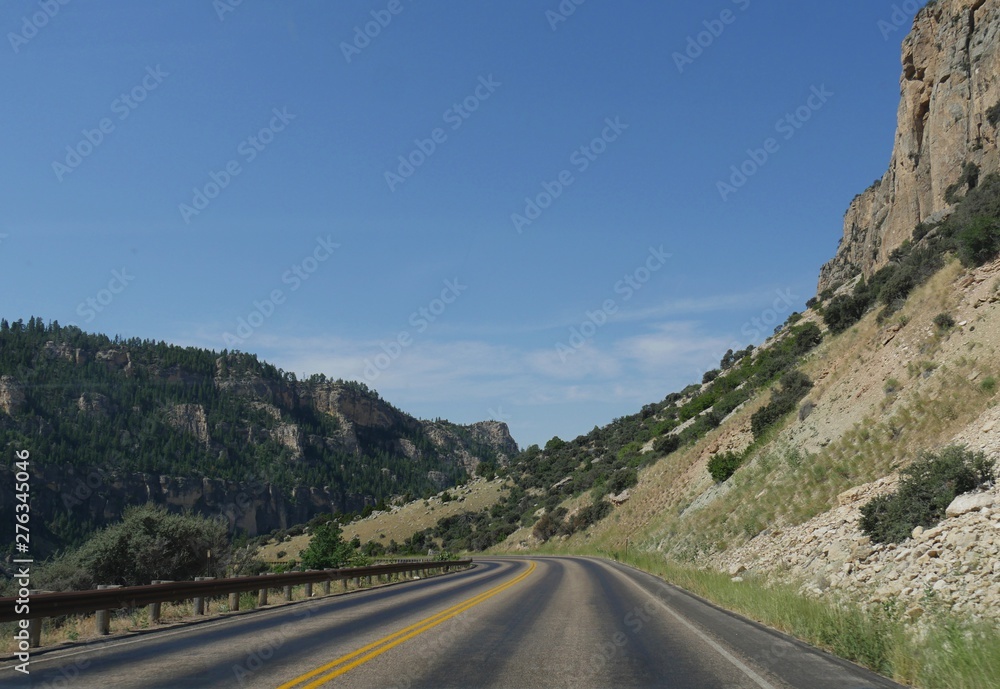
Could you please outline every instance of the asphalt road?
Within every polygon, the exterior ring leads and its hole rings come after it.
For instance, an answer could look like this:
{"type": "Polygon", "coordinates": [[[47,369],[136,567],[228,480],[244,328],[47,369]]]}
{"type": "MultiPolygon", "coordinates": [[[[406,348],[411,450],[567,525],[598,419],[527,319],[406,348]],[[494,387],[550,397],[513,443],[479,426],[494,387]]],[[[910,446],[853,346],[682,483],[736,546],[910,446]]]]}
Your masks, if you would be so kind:
{"type": "Polygon", "coordinates": [[[11,662],[0,663],[0,687],[191,689],[202,687],[261,687],[289,689],[312,687],[439,687],[533,687],[668,687],[676,689],[889,689],[899,685],[705,603],[636,570],[605,561],[581,558],[496,559],[480,560],[472,571],[301,603],[128,638],[111,639],[81,648],[34,653],[29,678],[13,671],[11,662]]]}

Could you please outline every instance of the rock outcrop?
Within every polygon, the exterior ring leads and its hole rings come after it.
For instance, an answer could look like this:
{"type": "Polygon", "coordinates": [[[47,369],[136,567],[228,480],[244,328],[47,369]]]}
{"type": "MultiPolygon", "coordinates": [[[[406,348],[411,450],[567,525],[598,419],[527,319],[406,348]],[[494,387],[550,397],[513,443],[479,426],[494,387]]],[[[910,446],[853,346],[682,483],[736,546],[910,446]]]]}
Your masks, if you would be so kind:
{"type": "Polygon", "coordinates": [[[891,252],[909,238],[917,225],[945,214],[949,207],[948,188],[960,183],[967,165],[975,165],[981,177],[1000,168],[997,143],[1000,103],[1000,0],[941,0],[928,4],[916,17],[911,34],[903,41],[901,89],[895,144],[887,173],[852,202],[844,219],[844,235],[835,257],[822,268],[819,283],[820,292],[859,273],[870,275],[887,263],[891,252]]]}
{"type": "Polygon", "coordinates": [[[899,544],[873,544],[859,529],[860,508],[868,501],[895,488],[896,477],[887,477],[841,494],[838,507],[798,526],[764,532],[741,547],[712,558],[718,570],[740,573],[749,571],[795,582],[806,580],[805,591],[817,596],[834,590],[871,602],[897,601],[910,619],[917,619],[932,605],[943,605],[970,617],[1000,619],[1000,511],[994,508],[998,500],[998,487],[986,492],[959,496],[948,510],[948,517],[932,529],[915,528],[912,537],[899,544]]]}
{"type": "Polygon", "coordinates": [[[2,376],[0,379],[0,410],[9,415],[13,415],[17,413],[25,403],[25,396],[23,390],[14,378],[7,376],[2,376]]]}

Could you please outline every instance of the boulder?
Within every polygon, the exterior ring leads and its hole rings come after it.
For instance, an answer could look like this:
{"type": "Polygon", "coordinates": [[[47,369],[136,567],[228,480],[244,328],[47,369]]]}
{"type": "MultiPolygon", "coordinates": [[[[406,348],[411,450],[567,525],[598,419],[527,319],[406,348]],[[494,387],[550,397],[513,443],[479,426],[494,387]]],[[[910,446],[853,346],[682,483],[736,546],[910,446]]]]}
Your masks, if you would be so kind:
{"type": "Polygon", "coordinates": [[[990,493],[968,493],[956,497],[946,509],[946,517],[955,517],[982,509],[993,506],[995,502],[995,496],[990,493]]]}

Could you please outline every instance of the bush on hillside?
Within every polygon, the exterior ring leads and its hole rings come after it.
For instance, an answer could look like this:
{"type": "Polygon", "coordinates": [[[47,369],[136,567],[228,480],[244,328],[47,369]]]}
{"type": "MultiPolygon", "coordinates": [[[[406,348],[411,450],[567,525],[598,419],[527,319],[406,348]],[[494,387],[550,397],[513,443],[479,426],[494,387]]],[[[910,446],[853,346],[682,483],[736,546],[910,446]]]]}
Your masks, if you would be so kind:
{"type": "Polygon", "coordinates": [[[956,496],[973,490],[994,481],[994,462],[986,458],[985,454],[973,452],[963,447],[951,446],[938,453],[927,453],[902,472],[900,484],[895,493],[877,497],[862,507],[860,524],[861,530],[877,543],[898,543],[908,538],[915,527],[931,527],[944,518],[946,509],[956,496]]]}
{"type": "Polygon", "coordinates": [[[82,546],[36,571],[35,582],[39,588],[51,590],[75,590],[90,589],[102,584],[129,586],[147,584],[156,579],[184,581],[201,575],[215,576],[223,573],[231,551],[226,522],[193,515],[170,514],[163,506],[148,505],[126,508],[121,522],[94,533],[82,546]]]}
{"type": "Polygon", "coordinates": [[[779,386],[772,394],[772,398],[769,404],[756,411],[751,417],[751,429],[755,440],[759,439],[768,429],[789,413],[796,409],[798,402],[804,398],[812,388],[812,382],[806,375],[799,371],[790,371],[782,376],[779,386]]]}
{"type": "Polygon", "coordinates": [[[723,482],[730,478],[746,459],[743,454],[728,452],[714,454],[710,459],[708,465],[708,470],[713,479],[719,483],[723,482]]]}
{"type": "Polygon", "coordinates": [[[826,306],[823,313],[823,318],[830,331],[836,334],[842,333],[859,321],[867,310],[870,305],[866,299],[860,299],[853,295],[837,295],[826,306]]]}
{"type": "Polygon", "coordinates": [[[354,544],[344,541],[341,528],[337,524],[329,523],[318,527],[314,531],[308,547],[301,554],[303,569],[316,569],[337,568],[355,564],[361,564],[361,559],[355,549],[354,544]]]}
{"type": "Polygon", "coordinates": [[[941,313],[934,317],[933,321],[934,325],[942,331],[949,330],[955,327],[956,323],[954,319],[950,314],[945,313],[941,313]]]}
{"type": "Polygon", "coordinates": [[[667,435],[658,439],[654,444],[654,451],[659,454],[669,454],[676,451],[680,446],[680,440],[678,436],[674,435],[667,435]]]}
{"type": "Polygon", "coordinates": [[[1000,253],[1000,219],[983,215],[975,218],[959,232],[956,238],[959,258],[965,267],[978,267],[995,259],[1000,253]]]}

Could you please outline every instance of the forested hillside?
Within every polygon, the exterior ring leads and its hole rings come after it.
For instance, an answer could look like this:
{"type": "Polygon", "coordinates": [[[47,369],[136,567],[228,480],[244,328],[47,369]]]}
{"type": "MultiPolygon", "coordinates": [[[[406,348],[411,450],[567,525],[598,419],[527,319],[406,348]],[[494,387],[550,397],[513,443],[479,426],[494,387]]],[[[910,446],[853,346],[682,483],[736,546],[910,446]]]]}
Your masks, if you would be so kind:
{"type": "Polygon", "coordinates": [[[393,496],[430,494],[466,478],[481,461],[502,465],[518,450],[502,424],[479,424],[468,427],[418,420],[393,407],[361,383],[328,380],[320,374],[304,381],[249,354],[179,347],[149,340],[111,338],[32,318],[27,323],[0,321],[0,448],[30,450],[33,466],[53,495],[37,495],[53,544],[72,543],[128,505],[144,499],[212,513],[213,493],[251,492],[263,502],[249,515],[236,515],[233,526],[252,531],[304,521],[315,513],[357,510],[393,496]],[[187,482],[164,484],[160,476],[187,478],[187,482]],[[286,500],[294,509],[273,506],[276,500],[286,500]]]}

